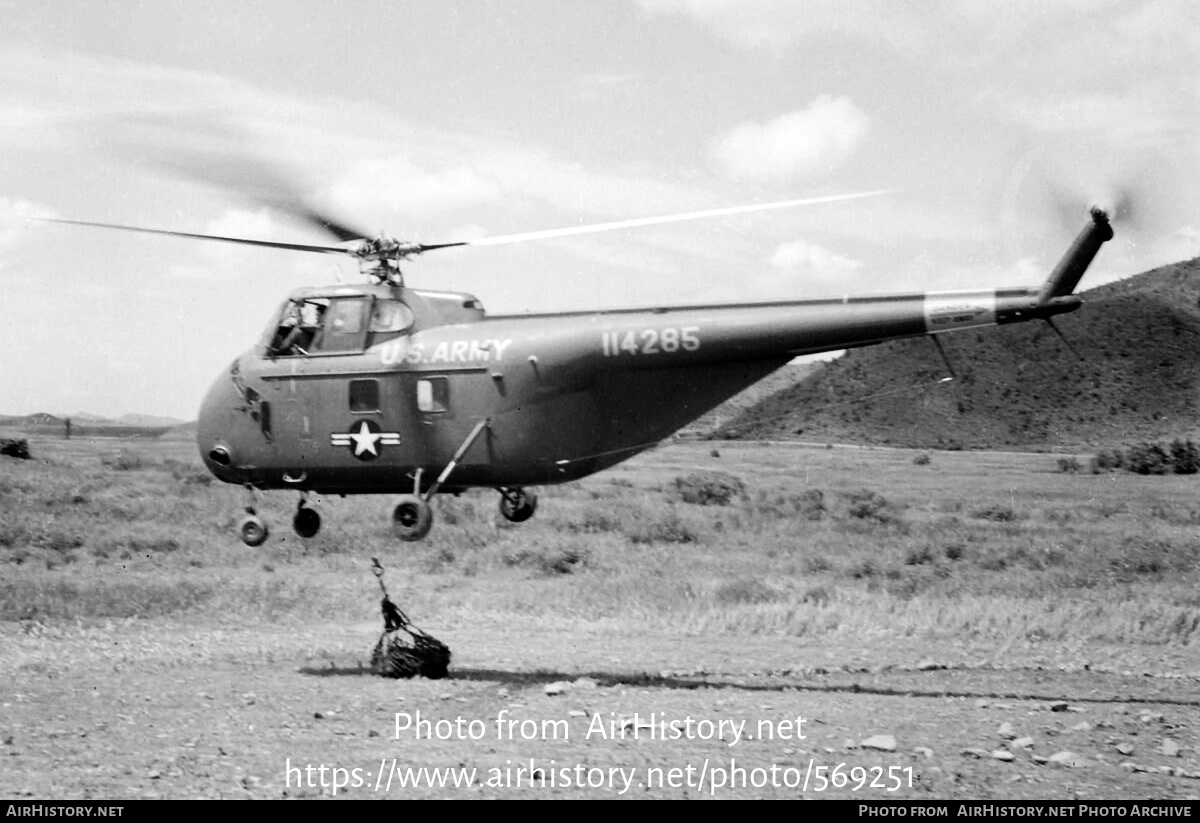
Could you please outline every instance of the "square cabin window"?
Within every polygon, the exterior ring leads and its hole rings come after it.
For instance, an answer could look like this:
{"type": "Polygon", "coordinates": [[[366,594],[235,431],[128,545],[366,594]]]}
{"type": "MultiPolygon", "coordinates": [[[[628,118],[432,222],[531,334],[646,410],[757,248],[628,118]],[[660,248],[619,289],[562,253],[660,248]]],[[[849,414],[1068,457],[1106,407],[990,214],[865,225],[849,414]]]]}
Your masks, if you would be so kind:
{"type": "Polygon", "coordinates": [[[349,399],[350,411],[356,413],[374,413],[380,411],[379,392],[379,384],[377,380],[350,380],[349,399]]]}
{"type": "Polygon", "coordinates": [[[448,388],[448,380],[442,377],[417,380],[417,404],[420,411],[428,413],[445,412],[449,407],[448,388]]]}

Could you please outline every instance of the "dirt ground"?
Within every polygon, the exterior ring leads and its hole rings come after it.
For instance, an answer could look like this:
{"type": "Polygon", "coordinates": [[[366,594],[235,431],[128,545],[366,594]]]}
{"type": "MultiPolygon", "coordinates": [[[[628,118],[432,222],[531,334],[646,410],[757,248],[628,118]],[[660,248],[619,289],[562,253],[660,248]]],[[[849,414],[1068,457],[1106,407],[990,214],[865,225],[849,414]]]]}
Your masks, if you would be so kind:
{"type": "Polygon", "coordinates": [[[379,627],[202,625],[132,620],[94,626],[17,623],[0,626],[0,788],[10,799],[253,798],[596,798],[1195,799],[1200,795],[1200,663],[1187,647],[1152,657],[1145,651],[1058,648],[1039,645],[1002,649],[878,641],[815,644],[791,637],[655,636],[594,626],[484,625],[425,626],[455,651],[448,679],[386,680],[364,669],[379,627]]]}

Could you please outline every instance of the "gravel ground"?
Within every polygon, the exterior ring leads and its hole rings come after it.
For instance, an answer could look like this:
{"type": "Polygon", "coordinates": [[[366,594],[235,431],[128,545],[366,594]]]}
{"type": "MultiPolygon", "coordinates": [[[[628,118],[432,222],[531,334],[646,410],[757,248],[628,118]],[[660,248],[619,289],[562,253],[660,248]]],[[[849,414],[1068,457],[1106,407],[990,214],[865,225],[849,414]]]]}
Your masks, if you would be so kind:
{"type": "Polygon", "coordinates": [[[129,620],[102,626],[8,624],[0,628],[0,789],[9,799],[537,797],[1004,799],[1196,799],[1200,794],[1200,660],[1193,650],[1066,649],[1040,645],[1002,651],[867,637],[814,643],[791,637],[669,636],[609,632],[595,626],[425,626],[455,650],[448,679],[384,680],[365,670],[377,626],[229,626],[129,620]],[[431,776],[450,780],[446,786],[429,786],[431,776]]]}

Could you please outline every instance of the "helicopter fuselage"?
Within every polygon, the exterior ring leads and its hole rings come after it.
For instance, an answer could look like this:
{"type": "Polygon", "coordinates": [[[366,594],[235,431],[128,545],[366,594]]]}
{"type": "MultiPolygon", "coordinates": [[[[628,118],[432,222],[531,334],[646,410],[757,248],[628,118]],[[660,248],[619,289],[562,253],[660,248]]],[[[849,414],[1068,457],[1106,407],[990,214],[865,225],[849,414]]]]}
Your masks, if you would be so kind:
{"type": "Polygon", "coordinates": [[[560,483],[587,476],[643,451],[796,356],[869,345],[887,340],[1032,319],[1075,310],[1081,302],[1073,295],[1040,300],[1036,289],[946,292],[785,302],[488,317],[474,296],[379,285],[301,289],[293,293],[258,345],[236,359],[210,389],[199,416],[198,439],[203,461],[220,480],[264,489],[281,488],[343,494],[421,491],[452,466],[443,480],[443,492],[475,486],[516,487],[560,483]],[[288,334],[302,338],[303,345],[288,345],[288,334]],[[323,316],[304,318],[306,308],[323,316]]]}

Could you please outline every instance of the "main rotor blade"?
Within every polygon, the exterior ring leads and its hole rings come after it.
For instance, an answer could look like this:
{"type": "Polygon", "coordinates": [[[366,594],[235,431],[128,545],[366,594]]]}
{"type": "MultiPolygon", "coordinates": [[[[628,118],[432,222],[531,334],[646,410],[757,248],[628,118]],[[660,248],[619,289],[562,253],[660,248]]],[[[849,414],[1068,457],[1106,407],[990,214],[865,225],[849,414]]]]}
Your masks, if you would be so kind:
{"type": "Polygon", "coordinates": [[[77,220],[50,218],[35,218],[41,221],[96,227],[143,233],[186,238],[208,240],[298,251],[355,255],[355,249],[333,246],[322,246],[247,239],[204,234],[181,232],[77,220]]]}
{"type": "Polygon", "coordinates": [[[874,191],[781,201],[743,206],[728,207],[685,213],[646,218],[641,218],[582,226],[488,237],[440,246],[431,246],[426,249],[457,245],[478,246],[489,246],[593,233],[721,216],[834,202],[877,196],[896,192],[893,190],[876,190],[874,191]]]}
{"type": "Polygon", "coordinates": [[[118,156],[137,165],[150,165],[173,175],[204,184],[289,215],[343,242],[361,239],[368,234],[326,214],[308,200],[295,176],[261,154],[248,148],[254,141],[253,136],[231,120],[194,112],[122,117],[119,123],[100,121],[95,124],[99,143],[118,156]]]}

